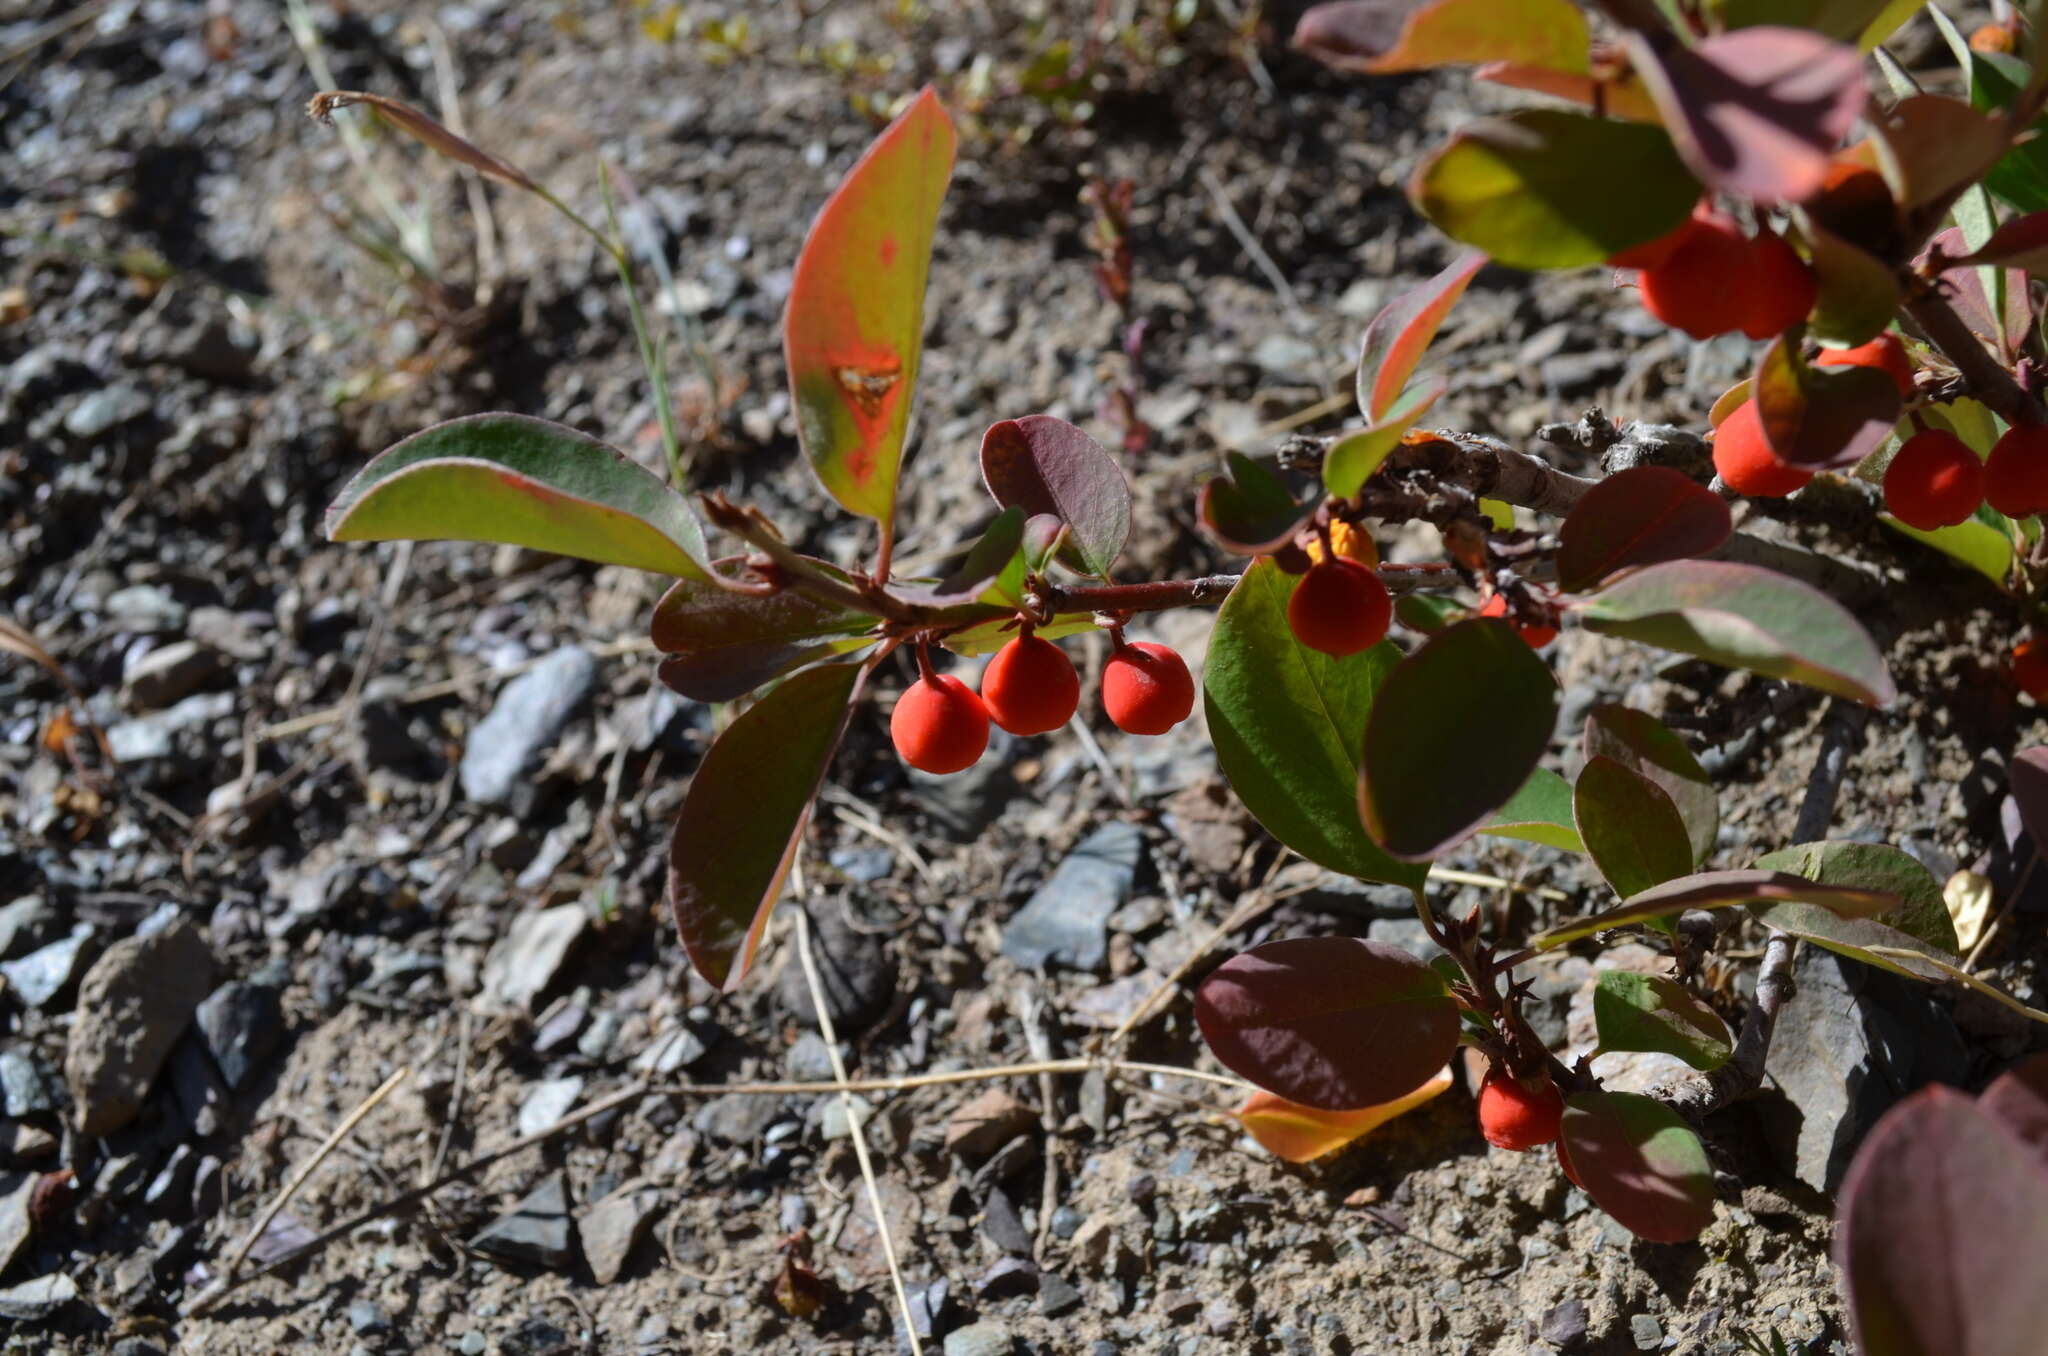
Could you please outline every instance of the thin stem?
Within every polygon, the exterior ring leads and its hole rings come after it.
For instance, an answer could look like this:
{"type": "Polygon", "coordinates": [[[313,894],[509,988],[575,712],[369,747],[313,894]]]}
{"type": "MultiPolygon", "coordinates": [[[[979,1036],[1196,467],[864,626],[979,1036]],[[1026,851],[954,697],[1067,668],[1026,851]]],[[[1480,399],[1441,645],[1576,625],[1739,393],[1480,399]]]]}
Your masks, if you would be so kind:
{"type": "Polygon", "coordinates": [[[631,256],[622,241],[608,167],[600,165],[600,178],[607,215],[612,231],[612,238],[598,237],[611,257],[626,295],[630,318],[653,395],[665,455],[673,485],[681,489],[686,477],[673,415],[665,367],[665,344],[647,325],[631,256]]]}
{"type": "Polygon", "coordinates": [[[1935,347],[1955,365],[1976,395],[2013,425],[2031,425],[2045,423],[2039,403],[2027,394],[2014,377],[1979,341],[1945,298],[1931,286],[1905,302],[1905,310],[1935,347]]]}

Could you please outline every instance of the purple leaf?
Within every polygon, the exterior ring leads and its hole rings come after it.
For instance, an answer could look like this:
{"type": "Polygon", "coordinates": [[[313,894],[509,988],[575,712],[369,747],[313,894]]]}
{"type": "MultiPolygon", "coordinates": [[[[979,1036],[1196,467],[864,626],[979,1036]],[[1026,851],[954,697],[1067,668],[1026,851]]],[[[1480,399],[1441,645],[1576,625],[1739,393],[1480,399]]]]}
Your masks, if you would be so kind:
{"type": "Polygon", "coordinates": [[[1862,366],[1809,364],[1800,353],[1798,344],[1781,335],[1764,351],[1751,386],[1759,417],[1772,450],[1783,462],[1810,470],[1839,469],[1854,466],[1882,443],[1899,419],[1901,404],[1897,384],[1888,373],[1862,366]]]}
{"type": "Polygon", "coordinates": [[[1710,554],[1732,534],[1732,520],[1726,502],[1676,469],[1640,465],[1605,478],[1579,501],[1560,528],[1559,584],[1568,591],[1585,590],[1622,568],[1710,554]]]}
{"type": "Polygon", "coordinates": [[[2048,1054],[2036,1054],[1994,1080],[1979,1097],[1978,1106],[2038,1153],[2044,1166],[2048,1168],[2048,1054]]]}
{"type": "Polygon", "coordinates": [[[981,450],[981,465],[986,487],[1002,507],[1020,507],[1029,515],[1055,514],[1070,529],[1064,558],[1084,572],[1105,578],[1129,535],[1131,495],[1123,473],[1109,453],[1074,425],[1048,415],[1033,415],[995,423],[985,434],[981,450]]]}
{"type": "Polygon", "coordinates": [[[1689,910],[1793,901],[1811,902],[1830,914],[1854,917],[1884,913],[1898,905],[1896,896],[1864,889],[1823,885],[1783,871],[1749,870],[1696,873],[1661,884],[1627,899],[1619,906],[1557,925],[1536,936],[1530,944],[1539,949],[1549,949],[1609,929],[1689,910]]]}
{"type": "Polygon", "coordinates": [[[1603,704],[1593,707],[1585,720],[1583,742],[1586,759],[1605,757],[1621,763],[1660,788],[1667,795],[1685,823],[1695,863],[1703,861],[1717,844],[1718,806],[1712,782],[1683,740],[1648,713],[1616,704],[1603,704]]]}
{"type": "Polygon", "coordinates": [[[1594,1090],[1575,1094],[1568,1099],[1561,1130],[1561,1151],[1582,1186],[1598,1206],[1640,1239],[1657,1243],[1687,1242],[1698,1236],[1713,1219],[1713,1173],[1698,1135],[1664,1103],[1642,1095],[1594,1090]]]}
{"type": "Polygon", "coordinates": [[[1201,525],[1218,544],[1237,555],[1263,555],[1278,548],[1290,540],[1310,512],[1269,468],[1234,451],[1227,455],[1225,474],[1207,481],[1199,496],[1197,513],[1201,525]]]}

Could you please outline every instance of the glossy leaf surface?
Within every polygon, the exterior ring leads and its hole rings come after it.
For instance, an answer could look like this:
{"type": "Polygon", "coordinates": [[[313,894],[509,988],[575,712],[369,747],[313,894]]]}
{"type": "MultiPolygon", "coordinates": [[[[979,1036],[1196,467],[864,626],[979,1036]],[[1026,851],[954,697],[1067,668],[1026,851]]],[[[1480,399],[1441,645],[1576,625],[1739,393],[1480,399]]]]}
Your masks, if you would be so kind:
{"type": "Polygon", "coordinates": [[[1800,682],[1825,691],[1875,705],[1888,704],[1897,693],[1879,650],[1858,621],[1841,605],[1808,585],[1759,567],[1719,561],[1681,561],[1652,566],[1629,575],[1586,598],[1574,608],[1587,628],[1800,682]]]}
{"type": "Polygon", "coordinates": [[[1615,759],[1599,756],[1588,760],[1574,787],[1574,816],[1578,831],[1597,868],[1617,895],[1628,898],[1691,872],[1694,853],[1683,818],[1663,789],[1615,759]]]}
{"type": "Polygon", "coordinates": [[[1942,895],[1942,885],[1915,857],[1887,845],[1844,841],[1800,844],[1767,854],[1756,861],[1756,868],[1789,872],[1823,884],[1876,890],[1895,895],[1900,903],[1876,919],[1953,955],[1959,950],[1954,924],[1942,895]]]}
{"type": "Polygon", "coordinates": [[[825,489],[848,511],[886,521],[893,518],[902,446],[920,361],[926,281],[939,208],[952,170],[957,137],[937,95],[928,86],[881,134],[835,190],[812,226],[794,272],[784,323],[785,352],[802,449],[825,489]]]}
{"type": "Polygon", "coordinates": [[[716,739],[695,772],[675,827],[670,853],[668,895],[686,952],[697,971],[709,983],[730,992],[749,970],[799,843],[818,788],[842,736],[865,675],[864,665],[824,664],[789,677],[752,706],[716,739]]]}
{"type": "Polygon", "coordinates": [[[455,540],[504,543],[684,578],[705,579],[703,534],[686,502],[657,477],[618,450],[561,425],[521,415],[482,414],[441,423],[393,445],[348,482],[327,511],[327,533],[334,541],[455,540]]]}
{"type": "Polygon", "coordinates": [[[1044,414],[992,424],[984,436],[979,457],[985,485],[1003,507],[1019,507],[1030,515],[1055,515],[1069,532],[1061,558],[1085,573],[1106,577],[1130,534],[1130,492],[1124,473],[1110,454],[1076,426],[1044,414]]]}
{"type": "Polygon", "coordinates": [[[1682,473],[1664,466],[1635,466],[1602,479],[1577,502],[1559,529],[1561,544],[1557,559],[1560,586],[1571,592],[1590,588],[1621,569],[1710,554],[1727,540],[1734,527],[1726,501],[1682,473]]]}
{"type": "Polygon", "coordinates": [[[1530,941],[1532,946],[1546,950],[1599,932],[1689,910],[1749,905],[1767,907],[1789,901],[1809,902],[1820,912],[1863,917],[1880,914],[1896,906],[1895,896],[1867,890],[1822,885],[1785,872],[1749,870],[1695,873],[1647,890],[1608,910],[1553,926],[1530,941]]]}
{"type": "Polygon", "coordinates": [[[1575,1173],[1594,1202],[1632,1233],[1648,1242],[1675,1243],[1693,1240],[1713,1221],[1713,1173],[1698,1135],[1664,1103],[1642,1095],[1589,1090],[1568,1097],[1562,1124],[1562,1141],[1575,1173]]]}
{"type": "Polygon", "coordinates": [[[1526,841],[1573,852],[1583,852],[1587,849],[1576,827],[1573,810],[1573,785],[1547,768],[1537,767],[1520,789],[1477,831],[1482,834],[1526,841]]]}
{"type": "Polygon", "coordinates": [[[1262,1090],[1253,1093],[1233,1112],[1248,1134],[1269,1152],[1289,1163],[1306,1163],[1335,1152],[1396,1117],[1440,1095],[1451,1086],[1452,1076],[1448,1064],[1412,1092],[1385,1104],[1345,1111],[1326,1111],[1296,1103],[1262,1090]]]}
{"type": "Polygon", "coordinates": [[[1274,1094],[1316,1109],[1338,1111],[1380,1105],[1415,1092],[1445,1067],[1456,1045],[1459,1028],[1457,1006],[1439,973],[1397,946],[1355,938],[1292,938],[1268,943],[1233,957],[1210,975],[1195,993],[1195,1014],[1205,1042],[1226,1067],[1274,1094]]]}
{"type": "Polygon", "coordinates": [[[1381,687],[1367,724],[1358,787],[1359,813],[1372,836],[1396,859],[1424,862],[1471,834],[1520,791],[1539,761],[1553,731],[1560,692],[1551,671],[1510,626],[1496,619],[1474,618],[1439,632],[1395,668],[1381,687]]]}
{"type": "Polygon", "coordinates": [[[1661,788],[1683,820],[1695,864],[1704,860],[1716,846],[1719,823],[1717,798],[1710,779],[1683,740],[1646,712],[1615,704],[1600,704],[1589,710],[1584,729],[1583,744],[1586,758],[1606,757],[1620,763],[1661,788]]]}
{"type": "Polygon", "coordinates": [[[1424,879],[1425,868],[1392,859],[1366,834],[1356,807],[1360,756],[1376,694],[1401,657],[1389,641],[1340,660],[1299,644],[1287,620],[1287,605],[1298,582],[1270,560],[1259,560],[1245,574],[1219,612],[1204,665],[1203,680],[1207,721],[1220,768],[1245,806],[1275,838],[1311,861],[1349,876],[1413,885],[1424,879]]]}
{"type": "Polygon", "coordinates": [[[1811,902],[1795,899],[1787,902],[1749,905],[1751,912],[1763,925],[1804,939],[1836,953],[1908,977],[1937,982],[1951,976],[1953,957],[1909,934],[1877,921],[1875,917],[1846,917],[1811,902]]]}
{"type": "Polygon", "coordinates": [[[1597,975],[1593,1003],[1600,1048],[1612,1051],[1640,1051],[1670,1054],[1700,1071],[1710,1071],[1726,1063],[1733,1053],[1734,1038],[1722,1018],[1682,985],[1667,977],[1610,969],[1597,975]]]}
{"type": "Polygon", "coordinates": [[[1197,504],[1198,518],[1211,537],[1225,549],[1240,555],[1258,555],[1278,548],[1290,540],[1309,514],[1311,507],[1298,501],[1277,474],[1260,463],[1235,451],[1226,456],[1226,472],[1204,484],[1197,504]]]}
{"type": "Polygon", "coordinates": [[[1896,382],[1886,373],[1863,366],[1808,364],[1796,344],[1783,335],[1771,344],[1760,360],[1752,387],[1763,429],[1775,454],[1784,462],[1811,470],[1853,467],[1882,443],[1900,417],[1901,403],[1896,382]]]}

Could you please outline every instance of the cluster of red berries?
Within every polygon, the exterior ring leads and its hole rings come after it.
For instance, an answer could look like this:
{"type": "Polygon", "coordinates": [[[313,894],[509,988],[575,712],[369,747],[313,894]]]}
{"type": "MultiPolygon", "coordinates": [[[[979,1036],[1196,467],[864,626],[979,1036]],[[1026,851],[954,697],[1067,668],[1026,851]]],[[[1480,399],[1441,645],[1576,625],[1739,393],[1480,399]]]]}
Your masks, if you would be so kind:
{"type": "Polygon", "coordinates": [[[1818,288],[1812,268],[1784,238],[1767,227],[1751,238],[1734,219],[1704,206],[1672,233],[1618,254],[1609,261],[1617,267],[1640,269],[1639,293],[1646,310],[1665,323],[1701,340],[1737,330],[1756,341],[1772,337],[1803,321],[1818,299],[1818,288]]]}
{"type": "MultiPolygon", "coordinates": [[[[890,717],[891,738],[900,757],[912,767],[935,775],[959,772],[974,764],[986,750],[991,722],[1015,736],[1043,735],[1067,723],[1079,706],[1080,682],[1073,665],[1057,645],[1026,633],[1008,642],[983,671],[980,694],[956,676],[936,674],[921,655],[921,677],[901,695],[890,717]]],[[[1192,714],[1194,683],[1184,660],[1167,645],[1120,641],[1103,674],[1102,697],[1106,713],[1119,728],[1134,734],[1161,735],[1192,714]]]]}
{"type": "MultiPolygon", "coordinates": [[[[1787,496],[1808,484],[1814,472],[1780,460],[1769,445],[1755,401],[1751,399],[1727,416],[1718,428],[1713,445],[1714,464],[1723,481],[1738,492],[1753,498],[1787,496]]],[[[1891,375],[1903,399],[1913,392],[1912,362],[1896,336],[1886,333],[1863,345],[1846,349],[1824,349],[1815,360],[1818,365],[1868,367],[1891,375]]]]}
{"type": "Polygon", "coordinates": [[[2010,518],[2024,518],[2048,509],[2048,426],[2015,426],[2002,435],[1984,461],[1956,435],[1943,430],[1923,429],[1902,443],[1885,473],[1883,486],[1887,507],[1898,519],[1923,532],[1968,521],[1983,502],[2010,518]]]}

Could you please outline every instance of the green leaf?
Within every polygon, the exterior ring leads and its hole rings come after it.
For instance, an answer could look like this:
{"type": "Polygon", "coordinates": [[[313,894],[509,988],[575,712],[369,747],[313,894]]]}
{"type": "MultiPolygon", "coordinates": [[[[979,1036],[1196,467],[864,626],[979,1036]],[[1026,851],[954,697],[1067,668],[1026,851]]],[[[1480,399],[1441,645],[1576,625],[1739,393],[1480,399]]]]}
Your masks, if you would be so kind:
{"type": "Polygon", "coordinates": [[[1560,696],[1556,678],[1509,624],[1494,618],[1473,618],[1432,636],[1387,677],[1367,721],[1358,788],[1359,813],[1369,833],[1396,859],[1425,862],[1471,834],[1522,789],[1550,741],[1560,696]]]}
{"type": "Polygon", "coordinates": [[[1429,280],[1401,294],[1376,314],[1363,338],[1356,378],[1357,398],[1361,413],[1370,421],[1382,421],[1394,412],[1409,388],[1412,375],[1445,318],[1487,259],[1479,251],[1467,251],[1429,280]]]}
{"type": "Polygon", "coordinates": [[[1613,758],[1595,756],[1587,762],[1574,787],[1574,817],[1580,835],[1601,874],[1618,895],[1628,898],[1689,873],[1694,862],[1686,825],[1672,801],[1659,786],[1613,758]]]}
{"type": "Polygon", "coordinates": [[[405,439],[374,459],[343,488],[327,511],[327,533],[334,541],[457,540],[503,543],[690,579],[707,580],[702,532],[684,499],[616,448],[560,425],[521,415],[483,414],[444,422],[405,439]]]}
{"type": "Polygon", "coordinates": [[[1298,501],[1275,472],[1238,452],[1227,453],[1226,472],[1206,482],[1198,499],[1197,514],[1200,524],[1219,545],[1236,555],[1257,555],[1272,551],[1289,541],[1309,514],[1310,507],[1298,501]]]}
{"type": "Polygon", "coordinates": [[[1916,528],[1888,514],[1881,516],[1879,521],[1896,532],[1926,544],[1984,575],[1995,585],[2003,588],[2011,569],[2015,551],[2013,541],[2000,528],[1985,520],[1985,514],[1992,511],[1980,507],[1978,513],[1964,522],[1927,531],[1916,528]]]}
{"type": "Polygon", "coordinates": [[[1259,560],[1247,571],[1221,609],[1211,638],[1203,674],[1207,720],[1220,767],[1247,808],[1281,843],[1322,866],[1352,876],[1416,887],[1427,876],[1425,867],[1394,861],[1373,842],[1359,820],[1356,795],[1360,752],[1377,691],[1401,656],[1389,641],[1340,660],[1303,646],[1295,639],[1285,612],[1297,582],[1270,560],[1259,560]]]}
{"type": "Polygon", "coordinates": [[[1584,17],[1566,0],[1519,0],[1509,5],[1497,0],[1435,0],[1417,5],[1404,0],[1374,3],[1318,5],[1300,17],[1291,45],[1338,68],[1380,74],[1421,70],[1440,65],[1509,62],[1569,73],[1587,72],[1589,32],[1584,17]],[[1396,14],[1402,19],[1397,31],[1390,20],[1396,14]]]}
{"type": "Polygon", "coordinates": [[[925,586],[899,588],[898,596],[907,602],[945,608],[978,599],[1014,607],[1022,602],[1021,592],[1026,572],[1023,547],[1026,516],[1021,508],[1011,507],[998,515],[948,576],[925,586]]]}
{"type": "Polygon", "coordinates": [[[1670,1054],[1700,1071],[1710,1071],[1723,1065],[1733,1054],[1733,1038],[1722,1018],[1683,986],[1667,977],[1609,969],[1597,975],[1594,996],[1594,1012],[1600,1048],[1611,1051],[1643,1051],[1670,1054]]]}
{"type": "Polygon", "coordinates": [[[791,589],[765,595],[735,591],[714,583],[685,579],[672,586],[656,606],[650,629],[654,643],[667,657],[659,670],[663,682],[684,695],[699,701],[729,701],[805,664],[870,645],[876,638],[858,634],[872,629],[875,619],[863,613],[820,603],[791,589]]]}
{"type": "Polygon", "coordinates": [[[1807,328],[1814,338],[1848,346],[1860,345],[1883,332],[1890,323],[1901,298],[1895,272],[1875,256],[1800,213],[1795,215],[1810,250],[1819,295],[1807,328]]]}
{"type": "Polygon", "coordinates": [[[1816,842],[1791,846],[1757,859],[1756,869],[1788,872],[1823,884],[1883,891],[1899,898],[1899,907],[1875,919],[1953,955],[1961,951],[1941,885],[1922,863],[1903,851],[1886,845],[1855,842],[1816,842]]]}
{"type": "Polygon", "coordinates": [[[847,510],[886,522],[894,517],[901,450],[920,361],[926,281],[938,212],[953,166],[955,131],[935,93],[928,86],[870,147],[834,192],[812,226],[795,268],[784,324],[785,352],[802,448],[824,488],[847,510]]]}
{"type": "Polygon", "coordinates": [[[1897,693],[1877,646],[1853,615],[1833,600],[1808,585],[1760,567],[1726,562],[1689,560],[1656,565],[1623,577],[1573,605],[1586,628],[1803,683],[1830,693],[1881,706],[1893,700],[1897,693]]]}
{"type": "Polygon", "coordinates": [[[1473,609],[1447,594],[1431,593],[1418,590],[1400,594],[1395,605],[1395,615],[1402,625],[1425,635],[1433,634],[1470,615],[1473,609]]]}
{"type": "Polygon", "coordinates": [[[1951,977],[1952,961],[1945,959],[1939,950],[1913,936],[1868,917],[1843,917],[1813,903],[1795,901],[1750,905],[1751,914],[1765,926],[1811,942],[1842,955],[1908,977],[1937,982],[1951,977]]]}
{"type": "Polygon", "coordinates": [[[1325,455],[1322,477],[1327,491],[1336,498],[1354,498],[1365,483],[1401,441],[1415,420],[1428,410],[1449,386],[1446,378],[1439,376],[1425,379],[1406,389],[1381,418],[1340,438],[1325,455]]]}
{"type": "Polygon", "coordinates": [[[1670,1107],[1648,1096],[1595,1090],[1569,1096],[1561,1125],[1561,1149],[1591,1199],[1637,1237],[1652,1242],[1673,1243],[1693,1240],[1712,1222],[1714,1196],[1712,1170],[1700,1139],[1670,1107]]]}
{"type": "Polygon", "coordinates": [[[1694,863],[1703,862],[1716,846],[1719,825],[1717,799],[1710,779],[1682,739],[1647,713],[1616,704],[1598,704],[1589,711],[1583,733],[1585,758],[1606,757],[1622,764],[1662,789],[1685,823],[1694,863]]]}
{"type": "Polygon", "coordinates": [[[1869,917],[1896,907],[1898,900],[1891,894],[1850,887],[1823,885],[1786,872],[1751,870],[1698,873],[1670,881],[1631,897],[1618,906],[1554,926],[1531,940],[1530,946],[1546,950],[1604,931],[1691,910],[1747,905],[1766,908],[1789,900],[1809,903],[1832,915],[1869,917]]]}
{"type": "Polygon", "coordinates": [[[1483,250],[1498,262],[1527,270],[1591,265],[1678,228],[1702,192],[1663,127],[1538,108],[1480,122],[1463,129],[1422,165],[1409,189],[1418,209],[1449,236],[1483,250]],[[1617,193],[1613,175],[1626,165],[1627,191],[1617,193]]]}
{"type": "MultiPolygon", "coordinates": [[[[2048,116],[2038,117],[2027,130],[2034,135],[2018,140],[1985,175],[1984,186],[2010,205],[2024,212],[2048,210],[2048,143],[2042,135],[2048,131],[2048,116]]],[[[1970,67],[1972,104],[1981,111],[2002,111],[2011,108],[2029,77],[2026,64],[2013,56],[1977,53],[1970,67]]]]}
{"type": "Polygon", "coordinates": [[[1586,847],[1574,823],[1572,784],[1553,771],[1538,767],[1515,795],[1478,830],[1482,834],[1531,842],[1567,851],[1584,852],[1586,847]]]}
{"type": "MultiPolygon", "coordinates": [[[[1014,607],[1004,607],[999,614],[961,631],[948,634],[941,643],[945,649],[963,656],[977,656],[996,652],[1019,634],[1014,607]]],[[[1094,631],[1099,628],[1092,614],[1082,613],[1060,617],[1048,624],[1034,628],[1034,634],[1042,639],[1053,640],[1094,631]]]]}
{"type": "Polygon", "coordinates": [[[730,993],[749,970],[794,856],[820,784],[841,739],[867,671],[866,665],[824,664],[788,678],[753,705],[714,741],[693,777],[674,830],[669,857],[668,896],[689,960],[707,982],[730,993]]]}

